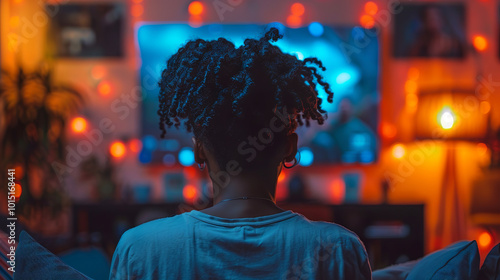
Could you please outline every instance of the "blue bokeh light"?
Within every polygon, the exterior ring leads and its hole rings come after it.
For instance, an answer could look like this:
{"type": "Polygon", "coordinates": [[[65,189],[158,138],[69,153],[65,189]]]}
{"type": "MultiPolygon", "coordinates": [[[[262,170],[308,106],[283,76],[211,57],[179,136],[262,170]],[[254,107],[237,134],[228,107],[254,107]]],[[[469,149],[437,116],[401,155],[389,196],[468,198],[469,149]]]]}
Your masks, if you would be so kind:
{"type": "Polygon", "coordinates": [[[142,149],[138,156],[140,162],[144,164],[150,163],[152,160],[152,155],[151,151],[144,149],[142,149]]]}
{"type": "Polygon", "coordinates": [[[319,37],[323,35],[324,31],[323,25],[321,23],[317,22],[312,22],[308,27],[308,29],[311,35],[317,37],[319,37]]]}
{"type": "Polygon", "coordinates": [[[300,160],[299,165],[306,167],[311,165],[313,163],[314,159],[314,155],[310,148],[306,147],[299,149],[300,156],[300,160]]]}
{"type": "Polygon", "coordinates": [[[175,156],[172,154],[166,154],[163,158],[163,164],[167,166],[171,166],[175,164],[176,160],[175,156]]]}
{"type": "Polygon", "coordinates": [[[195,163],[193,150],[190,148],[185,147],[187,148],[182,148],[178,156],[180,164],[184,166],[190,166],[194,164],[195,163]]]}
{"type": "Polygon", "coordinates": [[[153,151],[157,149],[157,141],[155,137],[151,135],[147,135],[143,137],[143,141],[142,139],[144,149],[149,151],[153,151]]]}
{"type": "Polygon", "coordinates": [[[346,72],[343,72],[338,75],[337,75],[336,79],[336,83],[340,85],[340,84],[344,84],[345,83],[351,79],[351,75],[350,74],[346,72]]]}

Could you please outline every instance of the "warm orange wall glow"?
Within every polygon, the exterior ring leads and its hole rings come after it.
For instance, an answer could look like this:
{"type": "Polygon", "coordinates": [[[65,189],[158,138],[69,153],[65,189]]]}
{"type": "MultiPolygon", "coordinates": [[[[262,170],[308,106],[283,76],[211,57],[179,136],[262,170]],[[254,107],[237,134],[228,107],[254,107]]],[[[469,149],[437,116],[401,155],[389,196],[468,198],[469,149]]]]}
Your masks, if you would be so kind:
{"type": "Polygon", "coordinates": [[[116,158],[121,158],[125,155],[126,151],[126,148],[123,142],[119,141],[114,141],[110,146],[109,153],[110,151],[111,156],[115,157],[116,158]]]}
{"type": "Polygon", "coordinates": [[[408,78],[409,80],[413,80],[414,81],[418,79],[420,75],[420,71],[416,68],[415,67],[411,67],[408,71],[408,78]]]}
{"type": "Polygon", "coordinates": [[[92,67],[91,74],[92,78],[98,80],[104,77],[106,73],[106,68],[104,66],[100,65],[95,65],[97,66],[92,67]]]}

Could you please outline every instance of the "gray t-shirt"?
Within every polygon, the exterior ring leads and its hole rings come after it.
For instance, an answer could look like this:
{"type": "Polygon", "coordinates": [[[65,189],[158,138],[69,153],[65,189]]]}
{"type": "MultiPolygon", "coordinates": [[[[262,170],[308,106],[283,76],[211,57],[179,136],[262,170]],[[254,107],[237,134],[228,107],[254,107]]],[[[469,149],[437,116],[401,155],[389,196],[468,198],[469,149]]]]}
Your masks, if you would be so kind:
{"type": "Polygon", "coordinates": [[[335,223],[311,221],[297,213],[287,211],[271,215],[252,218],[227,219],[214,216],[194,210],[176,216],[152,221],[131,229],[124,233],[114,253],[111,269],[110,279],[271,279],[371,279],[371,271],[366,251],[362,243],[354,233],[335,223]]]}

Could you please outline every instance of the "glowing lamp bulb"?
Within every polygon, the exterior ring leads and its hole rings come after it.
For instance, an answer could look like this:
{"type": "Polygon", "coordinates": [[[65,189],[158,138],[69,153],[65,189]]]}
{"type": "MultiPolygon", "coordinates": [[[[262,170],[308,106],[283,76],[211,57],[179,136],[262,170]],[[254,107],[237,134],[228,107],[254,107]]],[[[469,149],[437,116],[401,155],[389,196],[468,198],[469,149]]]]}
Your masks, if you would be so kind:
{"type": "Polygon", "coordinates": [[[74,118],[71,122],[71,128],[74,132],[79,133],[81,133],[85,131],[87,127],[87,122],[84,118],[80,117],[76,117],[78,118],[74,118]]]}
{"type": "Polygon", "coordinates": [[[194,1],[189,4],[188,9],[189,14],[194,15],[200,15],[203,13],[204,9],[204,7],[202,3],[198,1],[194,1]]]}
{"type": "Polygon", "coordinates": [[[454,117],[452,113],[449,109],[443,109],[442,113],[441,111],[440,123],[441,127],[446,130],[451,129],[453,126],[455,121],[454,117]]]}
{"type": "Polygon", "coordinates": [[[123,142],[117,141],[116,141],[112,143],[109,149],[110,154],[115,158],[121,158],[125,155],[126,149],[126,148],[123,142]]]}

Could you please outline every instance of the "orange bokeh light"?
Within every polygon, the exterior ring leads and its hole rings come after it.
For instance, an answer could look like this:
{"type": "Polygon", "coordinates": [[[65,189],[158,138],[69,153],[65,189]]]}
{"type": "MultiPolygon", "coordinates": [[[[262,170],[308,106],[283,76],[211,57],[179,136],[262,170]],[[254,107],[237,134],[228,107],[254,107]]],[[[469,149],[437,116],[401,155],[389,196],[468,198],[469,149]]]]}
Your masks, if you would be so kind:
{"type": "Polygon", "coordinates": [[[19,199],[22,193],[22,189],[21,185],[16,183],[15,185],[15,189],[14,196],[16,199],[19,199]]]}
{"type": "Polygon", "coordinates": [[[99,93],[99,94],[104,95],[109,95],[111,92],[111,84],[107,81],[103,81],[99,83],[97,89],[99,93]]]}
{"type": "Polygon", "coordinates": [[[476,147],[477,149],[477,153],[480,155],[485,155],[488,150],[488,148],[486,144],[484,143],[478,143],[476,147]]]}
{"type": "Polygon", "coordinates": [[[302,21],[301,17],[294,15],[290,15],[289,17],[288,15],[287,22],[286,20],[288,26],[292,28],[297,28],[301,26],[302,25],[302,21]]]}
{"type": "Polygon", "coordinates": [[[418,87],[416,82],[412,80],[407,80],[405,84],[405,92],[409,94],[415,94],[417,90],[418,87]]]}
{"type": "Polygon", "coordinates": [[[388,123],[383,123],[381,127],[382,136],[387,139],[391,139],[395,137],[397,133],[397,129],[395,125],[388,123]]]}
{"type": "Polygon", "coordinates": [[[197,175],[197,171],[195,167],[189,166],[185,167],[183,169],[184,176],[188,179],[196,179],[197,175]]]}
{"type": "Polygon", "coordinates": [[[185,201],[189,202],[193,200],[197,195],[197,188],[192,185],[186,185],[183,189],[183,196],[185,200],[185,201]]]}
{"type": "Polygon", "coordinates": [[[292,4],[290,10],[292,15],[298,16],[302,16],[305,12],[305,8],[303,4],[297,2],[297,3],[292,4]]]}
{"type": "Polygon", "coordinates": [[[486,114],[491,110],[491,106],[489,102],[487,101],[483,101],[481,102],[480,103],[480,111],[482,114],[486,114]]]}
{"type": "Polygon", "coordinates": [[[126,151],[126,148],[123,142],[119,141],[114,141],[110,146],[109,151],[112,157],[113,156],[115,158],[121,158],[125,155],[126,151]]]}
{"type": "Polygon", "coordinates": [[[142,147],[142,141],[138,139],[133,139],[129,141],[129,148],[132,152],[136,153],[140,151],[142,147]]]}
{"type": "Polygon", "coordinates": [[[335,204],[339,204],[343,202],[345,194],[345,185],[343,181],[339,179],[335,179],[331,182],[330,187],[330,196],[331,202],[335,204]]]}
{"type": "Polygon", "coordinates": [[[410,109],[416,109],[418,104],[418,97],[417,95],[413,93],[410,93],[406,95],[406,106],[410,109]]]}
{"type": "Polygon", "coordinates": [[[200,15],[202,14],[204,10],[204,6],[201,2],[197,1],[194,1],[189,4],[188,9],[189,14],[194,15],[200,15]]]}
{"type": "Polygon", "coordinates": [[[479,246],[485,248],[490,246],[492,242],[492,238],[493,239],[490,233],[485,231],[481,233],[478,238],[478,242],[479,246]]]}
{"type": "Polygon", "coordinates": [[[131,8],[131,15],[134,17],[139,17],[143,14],[144,10],[144,6],[143,8],[142,4],[134,4],[131,8]]]}
{"type": "Polygon", "coordinates": [[[24,175],[24,170],[22,166],[20,165],[18,165],[14,167],[15,171],[15,175],[17,179],[22,179],[24,175]]]}
{"type": "Polygon", "coordinates": [[[401,159],[406,153],[406,149],[404,145],[402,144],[395,144],[392,148],[392,153],[393,157],[397,159],[401,159]]]}
{"type": "Polygon", "coordinates": [[[77,133],[81,133],[86,130],[87,126],[87,121],[82,117],[75,117],[71,122],[71,128],[73,132],[77,133]]]}
{"type": "Polygon", "coordinates": [[[366,13],[373,16],[374,15],[378,12],[378,6],[374,2],[370,1],[366,3],[365,4],[364,9],[366,13]]]}
{"type": "Polygon", "coordinates": [[[487,41],[485,37],[480,35],[476,35],[478,36],[474,36],[473,40],[473,44],[476,49],[476,50],[480,51],[484,51],[487,47],[488,45],[487,41]]]}
{"type": "Polygon", "coordinates": [[[190,26],[195,28],[199,27],[203,24],[203,20],[201,16],[193,15],[192,14],[189,18],[188,23],[190,26]]]}
{"type": "Polygon", "coordinates": [[[371,15],[365,15],[367,14],[360,16],[360,23],[362,27],[368,29],[373,28],[375,24],[375,20],[374,19],[371,15]]]}

